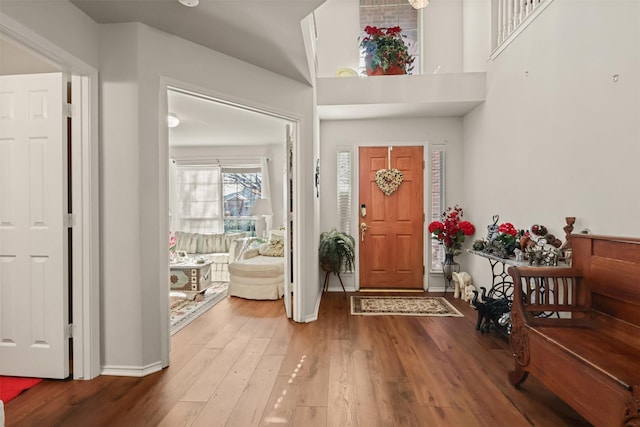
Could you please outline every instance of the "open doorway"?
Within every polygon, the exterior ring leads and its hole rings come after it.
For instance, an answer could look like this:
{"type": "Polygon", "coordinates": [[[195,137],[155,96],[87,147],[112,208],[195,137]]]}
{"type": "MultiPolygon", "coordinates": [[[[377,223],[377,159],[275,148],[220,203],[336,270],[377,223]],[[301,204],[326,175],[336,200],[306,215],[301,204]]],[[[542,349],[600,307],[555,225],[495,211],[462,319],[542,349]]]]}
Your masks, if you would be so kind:
{"type": "MultiPolygon", "coordinates": [[[[293,129],[296,124],[285,118],[208,97],[204,95],[169,87],[167,92],[169,159],[169,237],[170,241],[169,286],[170,326],[173,334],[227,296],[227,288],[230,280],[229,265],[260,245],[269,242],[272,237],[284,239],[283,264],[286,271],[291,271],[290,228],[293,129]],[[183,309],[186,306],[199,306],[195,313],[183,309]],[[185,314],[191,317],[185,320],[185,314]]],[[[287,313],[291,318],[291,274],[284,274],[276,297],[284,294],[287,313]]]]}

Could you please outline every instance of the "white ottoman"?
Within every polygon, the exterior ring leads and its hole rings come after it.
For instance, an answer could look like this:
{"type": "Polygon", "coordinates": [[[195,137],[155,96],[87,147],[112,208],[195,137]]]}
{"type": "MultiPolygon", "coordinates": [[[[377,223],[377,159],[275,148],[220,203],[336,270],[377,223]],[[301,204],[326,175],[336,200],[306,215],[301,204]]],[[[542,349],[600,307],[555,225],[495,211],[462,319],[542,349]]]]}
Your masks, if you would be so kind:
{"type": "Polygon", "coordinates": [[[229,280],[228,295],[240,297],[248,299],[265,300],[275,300],[281,298],[284,294],[284,257],[276,257],[259,255],[257,249],[253,249],[246,252],[243,259],[232,262],[228,267],[229,273],[229,280]]]}

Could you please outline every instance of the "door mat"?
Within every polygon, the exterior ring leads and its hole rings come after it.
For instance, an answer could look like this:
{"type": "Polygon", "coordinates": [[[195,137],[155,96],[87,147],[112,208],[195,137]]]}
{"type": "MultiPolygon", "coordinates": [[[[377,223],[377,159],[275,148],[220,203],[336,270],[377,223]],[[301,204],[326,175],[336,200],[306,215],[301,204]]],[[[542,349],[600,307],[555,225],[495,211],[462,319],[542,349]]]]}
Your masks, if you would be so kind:
{"type": "Polygon", "coordinates": [[[7,376],[0,376],[0,400],[6,403],[16,397],[24,391],[29,389],[42,382],[42,379],[38,378],[15,377],[7,376]]]}
{"type": "Polygon", "coordinates": [[[463,317],[463,314],[452,305],[444,297],[425,297],[403,296],[351,296],[351,315],[393,315],[416,316],[436,316],[463,317]]]}
{"type": "Polygon", "coordinates": [[[199,294],[192,300],[188,298],[186,294],[182,293],[170,292],[170,298],[171,302],[170,307],[170,313],[171,335],[176,333],[210,309],[227,296],[228,282],[218,282],[205,290],[203,294],[199,294]]]}

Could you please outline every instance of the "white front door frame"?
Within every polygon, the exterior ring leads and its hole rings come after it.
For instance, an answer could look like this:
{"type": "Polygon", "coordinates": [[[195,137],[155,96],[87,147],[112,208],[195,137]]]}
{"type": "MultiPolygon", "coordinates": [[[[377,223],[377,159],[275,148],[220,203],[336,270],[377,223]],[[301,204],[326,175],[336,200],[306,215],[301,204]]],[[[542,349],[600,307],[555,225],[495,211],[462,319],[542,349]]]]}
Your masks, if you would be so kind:
{"type": "Polygon", "coordinates": [[[23,25],[0,12],[0,33],[9,37],[35,52],[61,70],[72,75],[72,100],[74,104],[74,112],[72,118],[72,167],[73,181],[71,190],[73,195],[73,254],[71,275],[72,279],[73,353],[73,379],[92,379],[100,374],[100,326],[99,321],[100,311],[99,288],[99,197],[98,174],[98,74],[97,70],[23,25]]]}

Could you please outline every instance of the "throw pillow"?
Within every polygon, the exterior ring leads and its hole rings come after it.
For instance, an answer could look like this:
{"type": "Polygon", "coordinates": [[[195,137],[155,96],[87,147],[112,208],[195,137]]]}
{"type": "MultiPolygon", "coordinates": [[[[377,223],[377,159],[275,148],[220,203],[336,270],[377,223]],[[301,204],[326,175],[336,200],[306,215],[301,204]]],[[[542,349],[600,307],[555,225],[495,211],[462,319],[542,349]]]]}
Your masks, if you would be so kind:
{"type": "Polygon", "coordinates": [[[229,233],[225,234],[225,250],[223,251],[228,252],[231,248],[231,242],[240,238],[246,237],[244,232],[237,232],[235,233],[229,233]]]}
{"type": "Polygon", "coordinates": [[[266,256],[279,257],[284,257],[284,240],[273,240],[269,242],[262,244],[258,247],[258,251],[260,255],[266,256]]]}

